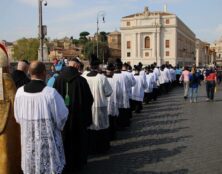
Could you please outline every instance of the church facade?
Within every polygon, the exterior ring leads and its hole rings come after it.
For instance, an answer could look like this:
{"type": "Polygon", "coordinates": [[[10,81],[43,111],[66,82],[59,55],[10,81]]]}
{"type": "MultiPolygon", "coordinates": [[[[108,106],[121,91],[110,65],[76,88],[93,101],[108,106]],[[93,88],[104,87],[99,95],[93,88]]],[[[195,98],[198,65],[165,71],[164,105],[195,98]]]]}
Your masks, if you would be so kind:
{"type": "Polygon", "coordinates": [[[174,66],[179,65],[189,65],[195,63],[195,34],[174,14],[168,13],[166,7],[161,11],[153,12],[149,11],[148,7],[145,7],[144,12],[131,15],[121,18],[121,48],[122,54],[121,54],[123,62],[128,62],[132,65],[134,65],[141,61],[145,65],[151,64],[155,62],[159,65],[166,63],[170,63],[174,66]]]}

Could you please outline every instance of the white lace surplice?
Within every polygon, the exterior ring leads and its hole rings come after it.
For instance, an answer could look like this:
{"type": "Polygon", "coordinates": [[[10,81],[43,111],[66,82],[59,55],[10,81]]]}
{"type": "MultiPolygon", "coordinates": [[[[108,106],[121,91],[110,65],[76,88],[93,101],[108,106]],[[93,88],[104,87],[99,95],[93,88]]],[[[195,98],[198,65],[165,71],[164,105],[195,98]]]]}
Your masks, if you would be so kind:
{"type": "Polygon", "coordinates": [[[17,92],[15,99],[15,104],[14,108],[16,121],[20,124],[21,130],[22,161],[22,169],[25,174],[58,174],[62,173],[63,168],[65,164],[65,159],[63,146],[61,132],[65,124],[68,115],[68,111],[64,103],[63,99],[58,93],[55,89],[49,87],[45,87],[42,92],[38,93],[28,93],[24,92],[24,87],[20,87],[17,92]]]}
{"type": "Polygon", "coordinates": [[[107,109],[108,115],[114,116],[118,116],[119,114],[119,110],[118,105],[119,107],[118,101],[119,101],[123,98],[122,91],[120,84],[120,82],[113,78],[107,78],[113,90],[112,96],[108,97],[108,104],[107,109]]]}
{"type": "Polygon", "coordinates": [[[107,105],[108,105],[107,101],[107,97],[111,96],[112,92],[113,92],[112,88],[109,83],[107,79],[104,75],[98,74],[95,76],[85,76],[86,79],[88,83],[92,94],[94,99],[94,102],[92,108],[92,112],[93,122],[89,129],[93,130],[97,130],[106,129],[109,127],[109,118],[107,112],[107,105]]]}

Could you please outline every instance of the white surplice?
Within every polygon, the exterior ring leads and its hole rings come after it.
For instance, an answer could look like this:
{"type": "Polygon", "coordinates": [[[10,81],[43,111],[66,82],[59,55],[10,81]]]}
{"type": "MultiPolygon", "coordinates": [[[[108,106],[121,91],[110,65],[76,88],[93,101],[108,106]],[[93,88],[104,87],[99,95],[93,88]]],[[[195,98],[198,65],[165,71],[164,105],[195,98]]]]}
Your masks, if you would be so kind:
{"type": "Polygon", "coordinates": [[[92,114],[93,122],[89,129],[94,130],[98,130],[105,129],[109,127],[109,118],[107,112],[107,107],[108,103],[107,101],[107,97],[111,96],[112,92],[113,92],[112,88],[107,79],[104,75],[98,74],[95,76],[84,76],[86,79],[88,83],[92,94],[94,99],[94,102],[92,108],[92,114]]]}
{"type": "Polygon", "coordinates": [[[82,75],[80,76],[85,77],[90,71],[85,70],[82,74],[82,75]]]}
{"type": "Polygon", "coordinates": [[[146,75],[147,88],[145,90],[146,93],[152,93],[153,91],[155,81],[153,73],[150,73],[146,75]]]}
{"type": "Polygon", "coordinates": [[[160,73],[160,69],[156,67],[155,67],[153,71],[154,79],[155,79],[154,88],[157,88],[160,84],[160,79],[159,81],[160,73]]]}
{"type": "Polygon", "coordinates": [[[134,76],[136,80],[136,84],[133,88],[132,86],[132,100],[139,101],[143,101],[144,95],[144,91],[147,87],[147,83],[143,76],[139,75],[134,75],[134,76]]]}
{"type": "Polygon", "coordinates": [[[167,83],[171,82],[172,81],[171,78],[170,71],[166,66],[163,71],[164,73],[163,74],[164,82],[167,83]]]}
{"type": "Polygon", "coordinates": [[[56,90],[50,87],[45,87],[42,92],[36,93],[28,93],[24,91],[24,87],[18,88],[15,98],[14,107],[15,117],[16,121],[20,124],[21,130],[21,136],[22,158],[22,169],[25,174],[40,174],[44,173],[53,174],[61,174],[65,163],[65,158],[62,140],[61,131],[62,131],[68,116],[68,110],[66,107],[63,99],[56,90]]]}
{"type": "Polygon", "coordinates": [[[122,99],[123,97],[121,86],[119,81],[116,80],[118,79],[111,78],[107,78],[113,90],[112,96],[108,97],[108,104],[107,109],[108,115],[114,116],[118,116],[119,114],[119,112],[118,101],[122,99]]]}
{"type": "Polygon", "coordinates": [[[129,83],[126,87],[127,87],[127,90],[129,98],[130,100],[132,97],[132,87],[135,86],[136,82],[134,75],[130,72],[126,71],[122,71],[122,74],[128,78],[129,80],[128,79],[129,83]]]}
{"type": "Polygon", "coordinates": [[[166,83],[165,80],[165,75],[163,70],[160,70],[160,74],[159,78],[158,82],[159,80],[160,85],[164,85],[162,84],[166,83]]]}
{"type": "Polygon", "coordinates": [[[113,78],[114,79],[120,83],[121,92],[122,94],[120,99],[119,97],[118,104],[119,108],[122,108],[126,109],[130,108],[129,98],[129,94],[128,92],[129,88],[131,90],[132,88],[131,87],[132,83],[130,79],[126,74],[120,73],[114,73],[113,78]]]}

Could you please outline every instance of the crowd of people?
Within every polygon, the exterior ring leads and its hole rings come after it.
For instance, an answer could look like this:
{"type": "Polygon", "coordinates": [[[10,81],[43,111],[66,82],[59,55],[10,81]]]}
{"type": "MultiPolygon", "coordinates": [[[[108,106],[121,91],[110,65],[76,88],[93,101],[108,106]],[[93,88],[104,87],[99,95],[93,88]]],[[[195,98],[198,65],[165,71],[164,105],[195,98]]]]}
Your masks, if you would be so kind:
{"type": "MultiPolygon", "coordinates": [[[[0,145],[1,152],[0,157],[0,174],[18,174],[23,172],[25,174],[51,174],[71,173],[83,169],[86,165],[88,155],[106,153],[110,148],[110,142],[116,139],[116,133],[130,126],[133,113],[140,113],[143,109],[143,104],[147,104],[158,99],[159,95],[168,93],[174,86],[179,85],[180,80],[184,82],[185,90],[184,98],[188,96],[188,88],[190,88],[192,100],[196,101],[199,78],[194,67],[191,73],[185,68],[183,72],[168,64],[157,67],[156,63],[143,67],[143,63],[139,63],[133,67],[128,63],[124,63],[119,59],[113,62],[108,63],[106,67],[101,68],[100,63],[96,56],[91,55],[90,66],[84,69],[84,65],[78,57],[69,59],[65,62],[62,60],[54,62],[50,72],[47,71],[44,63],[38,61],[34,61],[30,64],[25,60],[19,61],[16,70],[10,75],[8,68],[8,64],[7,53],[4,46],[0,45],[0,145]]],[[[209,72],[207,85],[209,89],[209,99],[213,97],[211,86],[213,86],[210,80],[214,79],[214,75],[209,72]]]]}
{"type": "Polygon", "coordinates": [[[191,71],[189,70],[190,68],[186,66],[183,71],[179,79],[180,82],[183,82],[184,90],[184,97],[185,101],[189,96],[190,103],[195,103],[197,102],[198,94],[198,89],[201,84],[202,81],[205,81],[206,87],[206,92],[207,96],[206,101],[213,101],[214,99],[214,94],[216,90],[216,85],[220,83],[221,75],[222,74],[217,74],[216,69],[214,66],[209,66],[208,68],[200,69],[196,68],[195,64],[191,67],[191,71]]]}

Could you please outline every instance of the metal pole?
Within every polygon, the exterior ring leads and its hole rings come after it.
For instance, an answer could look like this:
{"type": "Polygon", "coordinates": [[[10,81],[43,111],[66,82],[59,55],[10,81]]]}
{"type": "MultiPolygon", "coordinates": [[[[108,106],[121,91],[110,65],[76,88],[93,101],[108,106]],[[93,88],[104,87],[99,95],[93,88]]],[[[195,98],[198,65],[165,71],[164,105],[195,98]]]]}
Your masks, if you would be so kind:
{"type": "Polygon", "coordinates": [[[103,11],[99,11],[97,14],[97,58],[99,58],[99,17],[102,16],[103,18],[103,22],[105,22],[104,18],[105,14],[105,12],[103,11]]]}
{"type": "Polygon", "coordinates": [[[99,45],[98,41],[99,37],[98,38],[99,26],[99,13],[97,16],[97,58],[99,58],[99,45]]]}
{"type": "Polygon", "coordinates": [[[40,44],[40,58],[42,62],[43,60],[43,36],[42,25],[43,21],[42,16],[42,0],[39,0],[39,30],[40,44]]]}

